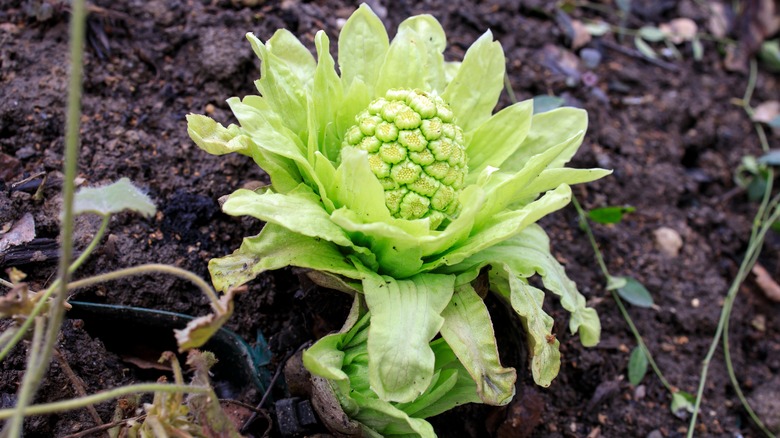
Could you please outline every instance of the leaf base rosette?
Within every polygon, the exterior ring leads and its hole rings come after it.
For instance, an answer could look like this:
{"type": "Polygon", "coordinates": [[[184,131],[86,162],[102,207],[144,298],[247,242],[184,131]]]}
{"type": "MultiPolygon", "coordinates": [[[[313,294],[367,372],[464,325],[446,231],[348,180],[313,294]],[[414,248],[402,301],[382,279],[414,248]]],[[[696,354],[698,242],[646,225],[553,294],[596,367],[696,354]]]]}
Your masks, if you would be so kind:
{"type": "Polygon", "coordinates": [[[588,121],[585,111],[568,107],[534,115],[532,101],[520,102],[492,114],[504,85],[505,63],[503,51],[488,31],[469,48],[462,63],[443,61],[446,38],[440,24],[429,14],[406,19],[391,43],[382,23],[365,4],[348,19],[340,34],[338,74],[325,32],[316,34],[317,59],[288,31],[280,30],[264,44],[251,34],[247,36],[261,62],[261,78],[255,83],[261,95],[227,100],[240,125],[224,126],[205,116],[188,115],[189,136],[205,151],[217,155],[235,152],[251,157],[270,177],[271,185],[257,190],[238,189],[225,200],[222,210],[234,216],[252,216],[267,223],[259,235],[246,238],[236,252],[208,263],[215,288],[226,291],[250,281],[263,271],[290,266],[307,268],[319,284],[356,294],[356,306],[341,333],[325,337],[305,353],[305,363],[312,373],[329,380],[345,412],[377,436],[405,435],[434,436],[424,416],[467,401],[504,405],[514,396],[515,370],[500,365],[491,318],[483,301],[471,283],[489,265],[489,290],[510,305],[525,326],[534,381],[547,387],[560,368],[559,342],[551,335],[553,320],[543,309],[544,292],[528,283],[530,278],[539,275],[546,290],[560,297],[562,307],[571,313],[569,328],[587,347],[598,343],[600,332],[599,318],[550,252],[548,236],[535,222],[570,202],[570,185],[592,181],[610,173],[602,169],[574,169],[565,167],[582,142],[588,121]]]}

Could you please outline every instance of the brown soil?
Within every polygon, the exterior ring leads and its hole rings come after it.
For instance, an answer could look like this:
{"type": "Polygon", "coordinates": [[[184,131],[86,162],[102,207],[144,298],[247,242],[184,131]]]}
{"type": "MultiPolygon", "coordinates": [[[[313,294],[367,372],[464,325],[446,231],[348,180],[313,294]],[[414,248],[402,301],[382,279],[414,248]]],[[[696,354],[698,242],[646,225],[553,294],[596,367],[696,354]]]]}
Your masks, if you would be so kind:
{"type": "MultiPolygon", "coordinates": [[[[724,56],[714,42],[704,42],[704,61],[694,62],[688,45],[680,45],[684,58],[662,67],[614,48],[633,49],[630,37],[623,44],[610,34],[587,44],[604,58],[590,70],[567,47],[566,35],[549,2],[490,0],[478,3],[429,0],[421,2],[399,1],[381,12],[392,34],[402,18],[419,13],[431,13],[441,21],[450,40],[448,59],[460,59],[468,46],[489,27],[507,54],[509,78],[520,100],[545,93],[563,96],[568,104],[588,109],[591,127],[574,166],[614,168],[613,176],[574,191],[584,208],[632,204],[637,210],[618,225],[593,227],[612,274],[634,276],[652,292],[657,307],[628,309],[668,381],[682,390],[695,393],[701,364],[716,328],[723,299],[745,251],[752,217],[757,207],[732,180],[743,154],[760,155],[759,143],[750,121],[733,99],[743,97],[748,75],[724,70],[724,56]],[[678,257],[666,256],[656,245],[653,232],[663,226],[676,230],[685,242],[678,257]]],[[[230,218],[220,212],[216,199],[243,185],[266,177],[250,160],[240,156],[213,157],[199,150],[187,136],[184,115],[204,112],[225,123],[232,120],[225,98],[255,93],[252,83],[258,76],[257,61],[243,35],[250,30],[265,40],[278,28],[287,27],[312,48],[315,30],[325,29],[332,39],[356,5],[342,0],[250,2],[230,1],[125,0],[96,2],[89,18],[89,44],[86,52],[80,169],[84,184],[96,185],[127,177],[145,189],[160,209],[152,220],[124,213],[112,218],[109,236],[76,277],[149,262],[171,263],[207,277],[206,261],[233,251],[244,236],[256,234],[262,225],[255,220],[230,218]]],[[[601,315],[604,338],[598,347],[585,350],[566,328],[567,315],[552,298],[546,305],[554,317],[564,359],[559,376],[549,389],[535,387],[517,353],[506,358],[521,371],[516,400],[507,408],[468,406],[433,421],[441,436],[508,437],[683,436],[688,422],[671,414],[668,394],[655,376],[648,374],[640,387],[633,387],[625,378],[628,358],[635,341],[608,292],[588,242],[570,207],[542,221],[552,238],[554,253],[601,315]]],[[[50,249],[58,234],[67,62],[67,2],[6,0],[0,12],[0,228],[29,212],[34,216],[38,242],[50,249]],[[15,189],[11,184],[40,171],[48,175],[44,190],[35,198],[36,183],[15,189]]],[[[295,272],[285,270],[261,276],[236,302],[236,311],[228,326],[252,343],[261,328],[274,354],[270,371],[290,352],[338,326],[348,304],[345,297],[301,283],[295,272]]],[[[780,304],[768,300],[751,278],[742,288],[732,315],[731,350],[740,383],[762,413],[778,404],[780,378],[780,304]]],[[[183,281],[155,275],[124,280],[80,292],[74,299],[137,306],[200,315],[208,310],[207,300],[183,281]]],[[[91,392],[149,378],[103,345],[99,333],[88,334],[80,321],[69,321],[57,348],[91,392]]],[[[729,383],[721,352],[711,366],[697,436],[758,436],[729,383]]],[[[676,2],[640,2],[627,24],[632,28],[685,16],[704,26],[708,13],[692,0],[676,2]]],[[[65,436],[95,425],[86,410],[66,415],[31,418],[26,422],[27,436],[65,436]]],[[[0,403],[10,407],[24,368],[24,345],[0,365],[0,403]]],[[[56,400],[76,395],[57,363],[53,364],[36,401],[56,400]]],[[[53,260],[20,264],[36,289],[45,286],[57,269],[53,260]]],[[[778,76],[760,69],[754,103],[777,98],[778,76]]],[[[760,262],[772,275],[780,272],[780,237],[771,234],[760,262]]],[[[79,219],[76,242],[82,249],[100,223],[92,218],[79,219]]],[[[615,5],[603,13],[578,8],[572,14],[618,23],[615,5]]],[[[97,406],[103,421],[110,421],[113,403],[97,406]]],[[[262,394],[247,392],[233,396],[255,404],[262,394]]],[[[506,332],[512,321],[497,316],[497,333],[506,332]]],[[[770,143],[777,145],[779,135],[770,133],[770,143]]],[[[505,345],[513,345],[511,334],[503,336],[505,345]]]]}

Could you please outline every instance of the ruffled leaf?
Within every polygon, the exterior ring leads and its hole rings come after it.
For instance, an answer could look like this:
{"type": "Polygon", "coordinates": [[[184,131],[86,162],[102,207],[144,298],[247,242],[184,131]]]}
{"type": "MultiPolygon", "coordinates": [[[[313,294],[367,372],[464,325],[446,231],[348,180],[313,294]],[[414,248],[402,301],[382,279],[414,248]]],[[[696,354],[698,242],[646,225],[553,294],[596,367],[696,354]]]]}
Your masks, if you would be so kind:
{"type": "Polygon", "coordinates": [[[301,139],[306,137],[307,92],[298,75],[300,66],[295,64],[291,65],[284,59],[275,54],[250,32],[247,37],[255,53],[261,59],[261,78],[254,83],[264,98],[268,99],[270,106],[276,114],[285,114],[285,124],[301,139]]]}
{"type": "MultiPolygon", "coordinates": [[[[350,16],[341,31],[338,44],[339,66],[344,90],[350,90],[355,80],[359,80],[363,84],[368,85],[369,95],[374,95],[374,85],[384,61],[389,45],[389,39],[384,25],[367,4],[363,4],[350,16]]],[[[369,104],[367,99],[363,106],[369,104]]]]}
{"type": "Polygon", "coordinates": [[[282,226],[295,233],[332,242],[340,246],[346,247],[365,254],[370,252],[366,249],[355,246],[343,229],[332,222],[319,200],[318,196],[312,192],[308,186],[302,184],[295,190],[287,194],[279,194],[269,191],[260,192],[244,189],[240,189],[229,196],[222,206],[224,213],[235,216],[251,216],[267,222],[282,226]]]}
{"type": "Polygon", "coordinates": [[[318,31],[315,37],[315,44],[318,55],[318,61],[314,76],[314,83],[312,95],[312,100],[317,103],[309,106],[316,111],[318,126],[317,132],[318,144],[317,149],[332,161],[336,161],[339,155],[341,138],[341,134],[333,120],[333,116],[341,106],[344,92],[341,80],[335,70],[335,62],[330,53],[330,42],[327,36],[323,31],[318,31]]]}
{"type": "Polygon", "coordinates": [[[274,34],[266,43],[266,47],[270,53],[276,56],[280,60],[285,63],[287,67],[303,86],[310,88],[316,67],[316,63],[310,51],[301,43],[299,39],[286,29],[279,29],[274,34]]]}
{"type": "Polygon", "coordinates": [[[515,104],[502,110],[490,118],[478,128],[467,135],[467,154],[469,158],[469,174],[472,180],[488,166],[500,168],[504,161],[514,153],[522,144],[530,130],[533,110],[533,100],[527,100],[515,104]]]}
{"type": "Polygon", "coordinates": [[[270,223],[265,225],[260,235],[243,239],[241,247],[232,254],[224,257],[211,259],[208,264],[212,282],[217,290],[224,291],[248,282],[264,271],[278,269],[288,266],[293,266],[329,272],[353,279],[362,279],[362,275],[356,268],[353,262],[343,256],[335,244],[323,240],[294,233],[279,225],[270,223]]]}
{"type": "MultiPolygon", "coordinates": [[[[517,210],[504,212],[496,215],[483,226],[479,231],[472,235],[461,245],[453,247],[450,251],[427,263],[422,267],[427,271],[436,269],[442,266],[455,265],[470,256],[502,242],[518,234],[525,228],[534,223],[544,216],[567,205],[571,198],[571,189],[566,185],[562,185],[554,190],[548,192],[539,199],[517,210]]],[[[441,272],[452,272],[448,269],[442,269],[441,272]]]]}
{"type": "Polygon", "coordinates": [[[506,299],[521,319],[523,323],[532,357],[531,362],[532,375],[536,384],[547,388],[559,373],[561,357],[559,349],[559,342],[552,333],[554,320],[543,309],[544,292],[529,285],[521,275],[513,271],[511,267],[504,265],[503,269],[492,275],[492,283],[493,289],[506,299]]]}
{"type": "Polygon", "coordinates": [[[364,272],[363,286],[365,299],[372,316],[368,337],[368,351],[371,358],[369,365],[369,375],[372,389],[383,400],[399,402],[410,402],[423,393],[430,384],[434,372],[435,356],[429,345],[430,340],[439,332],[444,320],[440,315],[453,295],[454,275],[420,274],[405,280],[397,280],[387,276],[382,277],[371,272],[364,272]]]}
{"type": "Polygon", "coordinates": [[[452,108],[458,123],[466,133],[478,127],[490,117],[504,86],[505,60],[502,47],[497,41],[493,41],[493,34],[488,30],[469,48],[459,69],[453,80],[449,83],[442,97],[452,108]]]}
{"type": "Polygon", "coordinates": [[[509,403],[514,395],[517,375],[514,369],[501,367],[492,322],[485,304],[469,283],[457,288],[451,301],[442,313],[445,322],[441,329],[441,334],[476,383],[478,392],[483,403],[500,406],[509,403]]]}
{"type": "MultiPolygon", "coordinates": [[[[569,140],[574,133],[587,131],[588,122],[587,111],[570,107],[564,107],[534,115],[531,122],[531,129],[521,147],[509,158],[501,166],[502,171],[511,173],[522,169],[530,158],[546,151],[569,140]]],[[[570,160],[580,145],[582,141],[578,143],[571,143],[568,148],[561,152],[547,167],[551,168],[561,167],[570,160]]]]}
{"type": "Polygon", "coordinates": [[[152,217],[156,211],[156,207],[149,197],[138,188],[133,185],[128,178],[122,178],[112,184],[100,187],[86,187],[79,190],[75,195],[73,210],[74,214],[95,213],[102,215],[108,215],[128,210],[136,212],[146,217],[152,217]]]}

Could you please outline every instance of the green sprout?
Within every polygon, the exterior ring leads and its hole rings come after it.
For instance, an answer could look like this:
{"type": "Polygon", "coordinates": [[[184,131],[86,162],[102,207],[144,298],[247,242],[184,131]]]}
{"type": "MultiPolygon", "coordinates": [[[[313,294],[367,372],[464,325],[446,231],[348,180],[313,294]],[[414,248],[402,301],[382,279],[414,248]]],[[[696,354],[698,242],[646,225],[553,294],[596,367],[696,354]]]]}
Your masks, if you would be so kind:
{"type": "MultiPolygon", "coordinates": [[[[254,190],[239,189],[224,200],[223,211],[234,216],[252,216],[267,223],[259,235],[245,238],[238,251],[208,263],[213,283],[218,290],[230,292],[265,271],[290,266],[308,269],[309,276],[320,285],[355,294],[356,306],[365,306],[366,319],[359,346],[366,350],[357,369],[343,342],[321,340],[303,355],[307,369],[329,381],[345,411],[373,433],[433,436],[423,417],[440,410],[431,408],[431,393],[445,372],[460,383],[467,376],[473,387],[457,386],[436,393],[453,395],[453,399],[503,405],[513,398],[516,371],[500,364],[492,321],[480,293],[471,285],[481,274],[494,294],[511,306],[523,321],[532,358],[530,367],[536,384],[548,387],[560,368],[559,342],[552,334],[553,319],[542,308],[544,293],[528,280],[538,274],[545,288],[561,298],[561,306],[571,313],[569,328],[587,347],[599,343],[600,319],[550,252],[548,235],[534,222],[569,203],[572,184],[590,182],[611,173],[603,169],[573,169],[565,167],[583,141],[588,116],[583,110],[566,107],[534,115],[532,100],[520,102],[492,114],[504,85],[505,59],[501,46],[488,30],[468,50],[462,62],[445,62],[446,35],[438,21],[430,15],[413,16],[400,24],[397,35],[390,41],[382,21],[364,4],[345,23],[338,40],[338,73],[325,32],[316,33],[317,60],[291,32],[279,29],[265,44],[251,34],[246,35],[261,62],[261,78],[255,83],[261,95],[227,99],[240,125],[224,126],[203,115],[188,115],[188,132],[199,148],[216,155],[236,152],[250,157],[270,176],[271,185],[254,190]],[[441,359],[452,352],[459,366],[441,359]],[[451,391],[467,391],[468,397],[454,396],[451,391]],[[407,406],[418,403],[413,414],[407,406]]],[[[341,332],[348,333],[356,323],[357,315],[341,332]]]]}

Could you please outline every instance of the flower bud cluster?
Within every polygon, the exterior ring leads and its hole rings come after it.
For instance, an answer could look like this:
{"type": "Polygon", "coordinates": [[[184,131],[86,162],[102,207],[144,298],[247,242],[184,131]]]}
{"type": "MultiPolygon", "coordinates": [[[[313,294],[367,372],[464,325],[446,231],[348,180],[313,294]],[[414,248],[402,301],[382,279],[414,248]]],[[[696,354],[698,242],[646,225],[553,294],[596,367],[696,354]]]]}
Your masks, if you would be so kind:
{"type": "Polygon", "coordinates": [[[454,123],[452,110],[440,97],[418,90],[390,89],[384,98],[375,99],[356,118],[357,124],[348,129],[342,147],[355,147],[368,152],[370,168],[385,190],[385,203],[393,216],[409,220],[430,217],[432,229],[438,227],[444,219],[453,217],[459,210],[458,196],[468,170],[463,130],[454,123]]]}

